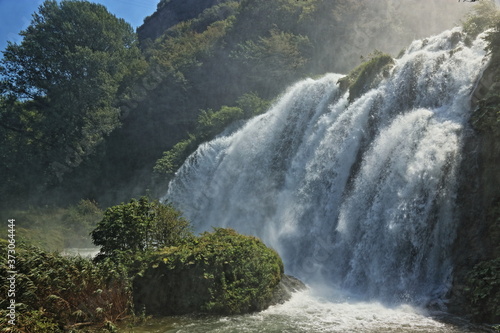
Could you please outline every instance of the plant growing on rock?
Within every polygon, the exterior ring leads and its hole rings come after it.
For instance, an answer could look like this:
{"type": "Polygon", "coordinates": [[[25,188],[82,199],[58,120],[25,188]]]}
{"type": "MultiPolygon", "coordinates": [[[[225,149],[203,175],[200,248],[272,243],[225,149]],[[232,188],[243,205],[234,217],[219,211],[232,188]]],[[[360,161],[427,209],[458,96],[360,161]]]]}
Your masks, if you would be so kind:
{"type": "Polygon", "coordinates": [[[178,246],[168,247],[157,253],[147,269],[142,275],[136,277],[133,283],[134,304],[136,309],[146,308],[147,313],[162,315],[181,314],[197,312],[224,314],[237,314],[265,309],[270,304],[274,289],[281,279],[284,271],[281,259],[275,251],[267,247],[257,238],[238,234],[234,230],[218,228],[212,233],[207,232],[178,246]]]}
{"type": "Polygon", "coordinates": [[[476,265],[469,273],[467,279],[467,289],[468,299],[470,299],[469,309],[474,319],[480,322],[488,322],[492,323],[499,322],[500,318],[500,258],[482,262],[476,265]]]}

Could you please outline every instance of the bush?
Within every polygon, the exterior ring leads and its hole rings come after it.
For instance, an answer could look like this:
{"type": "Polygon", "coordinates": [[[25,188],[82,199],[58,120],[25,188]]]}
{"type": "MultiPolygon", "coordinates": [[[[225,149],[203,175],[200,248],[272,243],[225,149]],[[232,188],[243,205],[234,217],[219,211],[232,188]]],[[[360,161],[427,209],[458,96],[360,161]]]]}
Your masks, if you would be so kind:
{"type": "MultiPolygon", "coordinates": [[[[16,243],[16,288],[15,292],[16,308],[16,324],[12,329],[16,329],[20,332],[61,332],[65,329],[90,325],[101,326],[108,322],[115,322],[126,317],[131,307],[129,282],[124,270],[108,261],[96,265],[89,260],[78,257],[64,257],[60,255],[46,252],[35,247],[23,245],[16,243]]],[[[5,256],[7,252],[7,241],[0,241],[1,260],[0,269],[0,278],[4,281],[10,275],[5,256]]],[[[0,326],[7,327],[7,307],[9,300],[2,298],[0,302],[0,326]]],[[[0,294],[7,296],[8,283],[0,284],[0,294]]]]}
{"type": "Polygon", "coordinates": [[[222,106],[218,111],[208,110],[202,110],[197,120],[195,135],[190,134],[187,139],[181,141],[176,144],[169,150],[163,153],[163,156],[155,163],[154,170],[157,175],[166,175],[168,179],[173,176],[190,154],[194,152],[202,142],[211,140],[219,134],[224,131],[225,128],[239,120],[250,118],[266,111],[270,105],[270,102],[262,99],[252,92],[241,96],[237,101],[237,107],[222,106]]]}
{"type": "Polygon", "coordinates": [[[154,172],[159,175],[164,174],[168,176],[168,177],[172,177],[182,164],[187,157],[193,152],[195,151],[199,144],[198,139],[193,135],[189,135],[189,138],[181,141],[176,144],[169,150],[164,152],[162,157],[156,161],[154,168],[154,172]]]}
{"type": "Polygon", "coordinates": [[[133,199],[127,204],[122,204],[108,208],[105,212],[103,218],[98,224],[91,234],[92,239],[95,245],[101,247],[99,258],[111,257],[118,252],[129,251],[133,254],[142,251],[154,250],[161,247],[177,245],[180,241],[191,236],[191,232],[189,228],[189,222],[183,218],[181,213],[173,208],[171,205],[164,205],[157,201],[149,201],[147,197],[143,197],[138,200],[133,199]]]}
{"type": "Polygon", "coordinates": [[[500,257],[492,260],[481,262],[474,267],[468,275],[467,280],[467,286],[466,290],[468,295],[470,311],[474,319],[479,322],[497,323],[500,322],[500,257]]]}
{"type": "Polygon", "coordinates": [[[274,250],[267,248],[258,238],[237,234],[234,230],[218,228],[212,233],[207,232],[177,247],[167,247],[158,253],[142,276],[137,276],[133,283],[134,304],[136,309],[145,308],[148,313],[161,315],[180,314],[199,312],[223,314],[237,314],[265,309],[269,304],[274,288],[282,278],[283,264],[278,254],[274,250]]]}
{"type": "Polygon", "coordinates": [[[224,106],[216,112],[209,110],[202,110],[200,115],[198,117],[197,128],[197,132],[200,133],[202,138],[206,140],[210,140],[218,134],[222,132],[228,125],[238,120],[243,119],[244,113],[243,109],[236,107],[232,107],[224,106]]]}
{"type": "Polygon", "coordinates": [[[494,1],[483,1],[474,6],[474,10],[467,16],[465,21],[462,22],[463,30],[468,36],[470,40],[475,39],[478,35],[486,30],[496,23],[500,17],[499,14],[500,13],[497,9],[494,1]]]}

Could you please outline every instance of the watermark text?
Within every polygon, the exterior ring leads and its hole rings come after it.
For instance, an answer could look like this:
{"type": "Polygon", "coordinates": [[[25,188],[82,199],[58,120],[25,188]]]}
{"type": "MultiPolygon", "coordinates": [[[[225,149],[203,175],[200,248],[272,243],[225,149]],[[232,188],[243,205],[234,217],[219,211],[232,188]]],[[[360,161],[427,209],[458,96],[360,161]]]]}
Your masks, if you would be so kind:
{"type": "Polygon", "coordinates": [[[8,305],[7,308],[8,312],[7,314],[8,324],[15,325],[16,321],[16,299],[15,301],[16,293],[16,260],[15,219],[9,219],[7,231],[8,235],[7,256],[7,266],[8,270],[7,273],[7,283],[8,287],[7,294],[8,305]]]}

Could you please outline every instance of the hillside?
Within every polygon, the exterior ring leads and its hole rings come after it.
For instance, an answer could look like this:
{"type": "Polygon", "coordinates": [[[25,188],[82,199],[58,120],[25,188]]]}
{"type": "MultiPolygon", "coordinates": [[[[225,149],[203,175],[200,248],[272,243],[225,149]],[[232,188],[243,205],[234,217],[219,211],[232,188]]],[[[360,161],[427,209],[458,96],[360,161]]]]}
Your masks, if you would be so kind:
{"type": "MultiPolygon", "coordinates": [[[[121,128],[110,136],[103,148],[106,152],[104,158],[98,156],[76,172],[63,191],[73,188],[83,189],[75,197],[90,196],[101,202],[115,203],[133,194],[141,194],[147,187],[155,193],[157,178],[149,185],[144,180],[150,178],[153,165],[173,145],[197,131],[197,122],[202,110],[215,112],[225,106],[247,108],[246,115],[254,114],[252,104],[244,106],[240,100],[249,94],[254,97],[253,104],[274,99],[290,84],[305,77],[319,75],[329,72],[348,72],[376,49],[395,56],[413,39],[437,33],[454,25],[468,8],[436,1],[412,2],[402,6],[399,1],[376,2],[364,1],[296,1],[288,0],[272,1],[219,1],[203,2],[203,6],[186,11],[187,1],[160,1],[157,11],[137,31],[148,67],[145,73],[134,86],[134,93],[120,106],[124,112],[121,128]],[[82,187],[81,178],[87,178],[86,184],[103,184],[106,189],[82,187]],[[421,21],[421,15],[428,17],[425,25],[421,21]],[[443,17],[442,12],[450,14],[443,17]]],[[[195,139],[199,144],[207,137],[195,139]]]]}

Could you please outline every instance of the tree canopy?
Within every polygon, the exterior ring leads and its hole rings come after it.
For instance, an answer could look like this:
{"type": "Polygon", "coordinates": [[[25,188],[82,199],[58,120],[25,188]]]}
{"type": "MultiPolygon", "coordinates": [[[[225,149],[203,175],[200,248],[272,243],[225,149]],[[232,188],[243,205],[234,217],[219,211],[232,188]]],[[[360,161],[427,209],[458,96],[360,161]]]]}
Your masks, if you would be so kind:
{"type": "Polygon", "coordinates": [[[91,234],[94,244],[101,247],[100,253],[101,257],[105,257],[119,253],[116,251],[128,251],[135,253],[176,245],[183,240],[191,236],[189,222],[182,217],[182,214],[170,205],[164,205],[156,201],[150,201],[145,196],[138,200],[132,199],[128,204],[122,204],[108,208],[104,213],[104,217],[98,224],[91,234]]]}
{"type": "Polygon", "coordinates": [[[47,180],[61,178],[63,174],[80,164],[85,157],[92,153],[108,134],[120,125],[119,101],[127,92],[130,80],[144,66],[134,31],[129,24],[109,13],[103,5],[82,1],[45,1],[39,8],[27,29],[19,34],[24,37],[20,44],[9,43],[0,62],[0,124],[1,156],[6,158],[16,156],[17,165],[3,166],[9,174],[18,174],[15,180],[23,179],[19,174],[24,168],[41,170],[47,180]]]}

